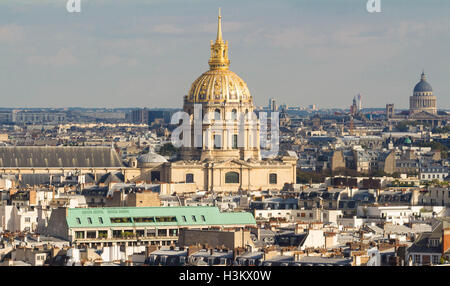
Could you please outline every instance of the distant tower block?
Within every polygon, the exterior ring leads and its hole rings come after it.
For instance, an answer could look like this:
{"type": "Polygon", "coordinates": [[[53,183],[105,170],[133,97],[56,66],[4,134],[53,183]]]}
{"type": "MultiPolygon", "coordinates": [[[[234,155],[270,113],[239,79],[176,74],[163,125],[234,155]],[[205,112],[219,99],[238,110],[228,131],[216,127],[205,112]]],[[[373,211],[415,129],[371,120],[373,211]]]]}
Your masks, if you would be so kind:
{"type": "Polygon", "coordinates": [[[386,117],[387,119],[392,118],[393,118],[394,114],[394,104],[386,104],[386,117]]]}
{"type": "Polygon", "coordinates": [[[277,109],[277,107],[276,102],[274,98],[270,98],[269,101],[269,111],[276,111],[277,109]]]}
{"type": "Polygon", "coordinates": [[[358,98],[357,96],[358,102],[358,111],[361,111],[362,109],[362,98],[361,94],[358,94],[358,98]]]}

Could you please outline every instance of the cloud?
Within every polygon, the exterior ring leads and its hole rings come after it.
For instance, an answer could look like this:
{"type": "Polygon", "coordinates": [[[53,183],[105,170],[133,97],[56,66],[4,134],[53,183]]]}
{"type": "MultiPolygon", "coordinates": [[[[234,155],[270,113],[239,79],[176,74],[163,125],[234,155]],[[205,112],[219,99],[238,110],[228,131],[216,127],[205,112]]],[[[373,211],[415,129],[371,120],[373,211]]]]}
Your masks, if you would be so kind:
{"type": "Polygon", "coordinates": [[[11,25],[6,25],[0,26],[0,43],[10,44],[14,44],[18,42],[23,39],[24,35],[24,27],[13,24],[9,24],[11,25]]]}
{"type": "Polygon", "coordinates": [[[35,65],[47,67],[61,67],[72,66],[78,63],[78,59],[67,49],[63,48],[59,50],[56,54],[48,56],[31,56],[27,58],[27,63],[31,65],[35,65]]]}
{"type": "Polygon", "coordinates": [[[109,67],[117,65],[125,66],[130,67],[135,67],[138,65],[138,61],[135,59],[130,59],[122,57],[115,55],[108,55],[100,59],[100,65],[103,67],[109,67]]]}
{"type": "Polygon", "coordinates": [[[180,34],[184,32],[184,29],[170,24],[165,24],[161,25],[157,25],[153,27],[152,31],[161,34],[172,34],[170,35],[176,34],[180,34]]]}

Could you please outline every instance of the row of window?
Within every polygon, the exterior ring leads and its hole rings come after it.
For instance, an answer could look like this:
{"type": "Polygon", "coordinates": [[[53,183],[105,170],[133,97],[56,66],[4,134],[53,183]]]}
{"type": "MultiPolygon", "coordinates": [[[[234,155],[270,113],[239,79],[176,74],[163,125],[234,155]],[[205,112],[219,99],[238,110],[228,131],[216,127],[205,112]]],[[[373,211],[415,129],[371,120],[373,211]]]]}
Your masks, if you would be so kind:
{"type": "MultiPolygon", "coordinates": [[[[214,149],[221,149],[222,147],[222,136],[217,134],[215,134],[214,137],[214,149]]],[[[232,149],[237,149],[238,147],[238,136],[237,134],[233,134],[232,137],[232,149]]]]}
{"type": "Polygon", "coordinates": [[[442,178],[443,179],[445,178],[445,174],[434,174],[430,175],[432,174],[425,175],[427,174],[422,174],[422,179],[423,179],[427,178],[425,177],[428,176],[428,179],[438,179],[442,178]]]}
{"type": "MultiPolygon", "coordinates": [[[[177,222],[177,218],[174,216],[158,216],[154,217],[114,217],[110,218],[110,222],[113,223],[144,223],[167,222],[177,222]]],[[[197,216],[193,215],[192,214],[191,218],[193,222],[197,222],[197,216]]],[[[204,215],[200,215],[200,221],[205,222],[206,222],[206,219],[204,215]]],[[[102,217],[98,217],[98,223],[103,224],[104,222],[102,217]]],[[[87,220],[89,224],[93,224],[93,221],[91,217],[88,217],[87,220]]],[[[183,222],[187,222],[187,220],[186,216],[181,216],[183,222]]],[[[81,220],[80,218],[76,218],[77,223],[81,225],[81,220]]]]}
{"type": "Polygon", "coordinates": [[[111,223],[133,223],[131,222],[138,223],[145,223],[152,222],[150,223],[159,222],[177,222],[177,220],[175,216],[158,216],[156,217],[132,217],[134,218],[128,217],[120,217],[110,218],[111,223]]]}
{"type": "MultiPolygon", "coordinates": [[[[239,183],[239,173],[235,172],[229,172],[225,174],[225,183],[239,183]]],[[[270,174],[269,175],[269,183],[272,184],[277,184],[277,175],[276,173],[272,173],[270,174]]],[[[190,173],[187,173],[185,177],[185,182],[188,183],[194,183],[194,174],[190,173]]]]}
{"type": "MultiPolygon", "coordinates": [[[[114,238],[139,237],[150,237],[161,236],[159,237],[169,236],[173,237],[178,235],[178,229],[146,229],[148,230],[141,229],[137,229],[134,233],[133,230],[112,230],[112,237],[114,238]]],[[[90,231],[75,231],[75,239],[83,239],[87,238],[89,239],[104,238],[108,238],[108,231],[104,230],[99,230],[97,231],[94,230],[90,231]]]]}
{"type": "MultiPolygon", "coordinates": [[[[414,259],[413,262],[418,264],[422,264],[422,263],[426,264],[430,262],[429,259],[430,256],[427,255],[426,258],[427,259],[422,259],[422,255],[414,255],[414,259]]],[[[440,256],[436,255],[432,255],[432,259],[431,263],[434,264],[439,264],[440,262],[440,256]]],[[[423,257],[425,258],[425,256],[423,257]]]]}

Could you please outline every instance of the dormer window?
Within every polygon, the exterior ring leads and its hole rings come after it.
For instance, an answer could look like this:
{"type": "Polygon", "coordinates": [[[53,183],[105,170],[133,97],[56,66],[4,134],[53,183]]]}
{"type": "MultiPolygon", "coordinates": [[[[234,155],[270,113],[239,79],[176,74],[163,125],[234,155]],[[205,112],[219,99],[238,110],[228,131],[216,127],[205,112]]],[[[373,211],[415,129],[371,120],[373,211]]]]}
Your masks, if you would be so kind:
{"type": "Polygon", "coordinates": [[[429,246],[432,247],[438,247],[439,245],[439,241],[441,240],[437,239],[430,239],[429,242],[429,246]]]}

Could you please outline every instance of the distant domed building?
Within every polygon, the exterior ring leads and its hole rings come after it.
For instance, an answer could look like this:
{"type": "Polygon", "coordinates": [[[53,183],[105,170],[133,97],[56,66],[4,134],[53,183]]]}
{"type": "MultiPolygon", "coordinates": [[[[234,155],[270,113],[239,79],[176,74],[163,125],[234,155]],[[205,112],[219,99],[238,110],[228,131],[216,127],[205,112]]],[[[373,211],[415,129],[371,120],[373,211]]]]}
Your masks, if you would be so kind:
{"type": "Polygon", "coordinates": [[[151,152],[148,153],[140,155],[137,159],[137,167],[142,168],[144,168],[156,165],[167,162],[166,158],[158,154],[151,152]]]}
{"type": "Polygon", "coordinates": [[[444,111],[438,114],[437,110],[436,97],[433,92],[433,88],[428,82],[424,72],[422,72],[420,81],[415,85],[412,96],[410,96],[410,106],[409,111],[395,114],[394,109],[394,104],[386,104],[386,118],[388,122],[413,121],[420,124],[424,124],[435,127],[443,126],[447,125],[450,120],[450,115],[444,111]]]}
{"type": "Polygon", "coordinates": [[[413,93],[413,96],[410,97],[410,115],[422,112],[426,112],[432,114],[437,114],[436,103],[436,96],[433,95],[433,91],[431,85],[427,81],[424,72],[422,72],[420,82],[415,85],[413,93]]]}

